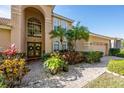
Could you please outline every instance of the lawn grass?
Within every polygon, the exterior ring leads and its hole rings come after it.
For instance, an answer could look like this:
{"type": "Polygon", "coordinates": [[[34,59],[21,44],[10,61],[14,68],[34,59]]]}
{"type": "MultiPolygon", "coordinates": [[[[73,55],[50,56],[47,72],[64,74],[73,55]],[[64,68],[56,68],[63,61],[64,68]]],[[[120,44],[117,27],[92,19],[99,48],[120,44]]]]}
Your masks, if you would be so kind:
{"type": "Polygon", "coordinates": [[[115,76],[109,73],[106,72],[99,77],[85,85],[84,88],[124,88],[124,79],[117,76],[115,76]]]}
{"type": "Polygon", "coordinates": [[[121,75],[124,75],[124,60],[120,59],[121,60],[110,60],[107,66],[107,68],[109,71],[117,73],[121,75]]]}

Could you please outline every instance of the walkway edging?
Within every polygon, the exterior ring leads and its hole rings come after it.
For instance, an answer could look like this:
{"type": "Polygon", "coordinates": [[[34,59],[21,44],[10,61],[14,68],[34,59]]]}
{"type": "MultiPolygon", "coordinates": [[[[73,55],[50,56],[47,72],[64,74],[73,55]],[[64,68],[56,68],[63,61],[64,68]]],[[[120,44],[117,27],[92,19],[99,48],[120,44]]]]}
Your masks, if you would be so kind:
{"type": "Polygon", "coordinates": [[[110,70],[106,69],[106,72],[114,75],[115,76],[117,76],[124,79],[124,76],[121,75],[117,73],[109,71],[110,70]]]}

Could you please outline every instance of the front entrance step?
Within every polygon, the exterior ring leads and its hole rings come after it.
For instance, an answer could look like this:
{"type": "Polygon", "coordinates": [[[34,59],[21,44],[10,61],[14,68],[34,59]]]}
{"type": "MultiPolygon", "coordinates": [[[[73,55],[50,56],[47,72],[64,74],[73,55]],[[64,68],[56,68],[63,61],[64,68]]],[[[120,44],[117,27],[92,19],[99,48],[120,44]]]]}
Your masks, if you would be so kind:
{"type": "Polygon", "coordinates": [[[33,58],[26,58],[26,62],[28,63],[33,62],[39,60],[41,60],[41,57],[37,57],[33,58]]]}

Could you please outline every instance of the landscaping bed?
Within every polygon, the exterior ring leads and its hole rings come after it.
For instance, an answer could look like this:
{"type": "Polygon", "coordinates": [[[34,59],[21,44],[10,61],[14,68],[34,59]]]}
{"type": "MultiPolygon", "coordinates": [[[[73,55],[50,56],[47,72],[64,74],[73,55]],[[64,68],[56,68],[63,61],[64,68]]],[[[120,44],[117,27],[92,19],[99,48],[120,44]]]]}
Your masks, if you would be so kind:
{"type": "MultiPolygon", "coordinates": [[[[95,63],[91,64],[87,63],[81,63],[73,65],[70,65],[68,66],[69,70],[68,72],[63,72],[63,71],[59,73],[58,73],[55,75],[51,75],[50,73],[46,73],[44,70],[43,65],[40,60],[35,62],[32,62],[28,65],[31,70],[25,77],[23,80],[22,85],[19,87],[24,87],[33,88],[31,87],[38,88],[64,88],[62,87],[67,88],[77,88],[81,87],[87,83],[87,81],[90,81],[96,78],[100,75],[105,72],[105,68],[107,63],[108,63],[108,60],[112,57],[104,57],[102,58],[100,63],[95,63]]],[[[114,58],[113,56],[112,58],[114,58]]]]}

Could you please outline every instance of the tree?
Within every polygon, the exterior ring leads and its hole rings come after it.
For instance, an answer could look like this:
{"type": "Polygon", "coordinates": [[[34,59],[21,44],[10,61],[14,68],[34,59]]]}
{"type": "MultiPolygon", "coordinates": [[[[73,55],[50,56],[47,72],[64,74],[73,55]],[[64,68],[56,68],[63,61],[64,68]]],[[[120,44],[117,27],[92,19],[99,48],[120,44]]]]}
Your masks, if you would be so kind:
{"type": "Polygon", "coordinates": [[[68,42],[68,49],[70,50],[74,50],[74,41],[73,43],[74,39],[74,35],[71,29],[69,29],[66,33],[66,38],[68,42]]]}
{"type": "Polygon", "coordinates": [[[72,46],[73,44],[73,49],[76,50],[76,44],[77,40],[79,40],[83,39],[87,41],[89,38],[89,31],[87,27],[81,26],[80,27],[80,22],[79,22],[75,25],[77,26],[73,26],[72,29],[71,28],[68,32],[67,30],[66,37],[68,40],[68,41],[72,46]]]}
{"type": "Polygon", "coordinates": [[[60,44],[61,42],[62,49],[63,51],[63,42],[66,32],[66,30],[60,26],[58,26],[56,30],[55,28],[54,30],[50,32],[51,38],[59,38],[60,44]]]}

